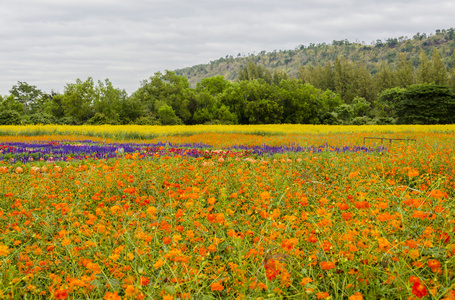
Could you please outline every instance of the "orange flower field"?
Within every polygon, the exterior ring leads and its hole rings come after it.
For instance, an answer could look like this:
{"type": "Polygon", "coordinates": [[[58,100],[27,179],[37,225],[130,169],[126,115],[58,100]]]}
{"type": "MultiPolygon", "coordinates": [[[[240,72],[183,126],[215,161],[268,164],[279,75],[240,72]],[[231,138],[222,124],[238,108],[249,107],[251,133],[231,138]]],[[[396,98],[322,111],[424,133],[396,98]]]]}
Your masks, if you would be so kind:
{"type": "Polygon", "coordinates": [[[160,137],[145,141],[129,141],[137,143],[171,142],[178,146],[149,146],[127,152],[125,141],[83,136],[0,136],[0,299],[378,299],[455,299],[455,140],[453,132],[354,133],[257,135],[236,133],[203,133],[191,135],[160,137]],[[76,155],[72,153],[57,159],[57,146],[89,145],[88,139],[112,150],[103,158],[87,152],[76,155]],[[327,145],[323,148],[306,148],[302,151],[254,152],[252,146],[284,146],[293,144],[303,147],[327,145]],[[43,154],[30,152],[33,145],[41,143],[52,150],[43,154]],[[383,140],[363,140],[372,136],[413,140],[383,140]],[[352,146],[368,146],[368,150],[360,150],[352,146]],[[229,148],[240,144],[251,148],[229,148]]]}

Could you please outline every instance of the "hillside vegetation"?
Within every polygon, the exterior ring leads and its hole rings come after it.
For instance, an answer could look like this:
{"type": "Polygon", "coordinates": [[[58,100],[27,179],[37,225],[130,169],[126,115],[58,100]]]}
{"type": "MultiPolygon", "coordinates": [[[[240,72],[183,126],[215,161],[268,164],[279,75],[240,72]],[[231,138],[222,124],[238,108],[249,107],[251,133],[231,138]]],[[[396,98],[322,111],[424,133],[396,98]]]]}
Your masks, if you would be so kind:
{"type": "Polygon", "coordinates": [[[396,38],[389,38],[385,40],[377,40],[371,45],[345,40],[333,41],[329,43],[302,45],[297,46],[295,50],[281,50],[270,52],[263,51],[243,56],[239,53],[236,57],[231,55],[212,61],[208,64],[201,64],[181,69],[175,70],[176,74],[187,77],[191,86],[195,86],[201,79],[216,76],[222,76],[226,79],[232,81],[238,79],[240,71],[249,61],[273,71],[284,71],[292,78],[298,78],[302,66],[312,66],[323,65],[329,62],[333,63],[337,57],[345,57],[347,61],[363,62],[371,74],[378,72],[382,63],[386,63],[393,69],[398,65],[400,53],[404,53],[415,68],[419,65],[420,48],[424,50],[427,56],[431,56],[433,49],[437,49],[444,64],[448,67],[452,66],[452,57],[455,46],[455,28],[449,29],[436,30],[434,34],[418,33],[411,38],[403,36],[396,38]]]}

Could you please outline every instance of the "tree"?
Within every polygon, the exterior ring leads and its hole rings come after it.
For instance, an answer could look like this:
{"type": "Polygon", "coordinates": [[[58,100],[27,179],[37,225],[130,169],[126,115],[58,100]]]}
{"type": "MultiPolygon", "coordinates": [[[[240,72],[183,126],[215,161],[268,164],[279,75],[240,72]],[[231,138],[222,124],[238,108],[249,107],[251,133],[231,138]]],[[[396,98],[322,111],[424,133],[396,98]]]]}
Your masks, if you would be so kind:
{"type": "Polygon", "coordinates": [[[5,110],[0,112],[0,125],[20,125],[21,123],[21,117],[19,113],[17,111],[13,110],[5,110]]]}
{"type": "Polygon", "coordinates": [[[420,84],[412,85],[402,92],[403,99],[396,107],[397,122],[401,124],[451,124],[455,123],[455,94],[446,86],[442,85],[438,85],[431,83],[433,84],[420,84]]]}
{"type": "Polygon", "coordinates": [[[51,115],[56,119],[60,119],[64,117],[65,115],[65,110],[64,112],[65,107],[64,102],[64,96],[60,94],[51,94],[49,98],[43,105],[43,112],[49,115],[51,115]]]}
{"type": "Polygon", "coordinates": [[[448,84],[452,91],[455,92],[455,50],[454,50],[452,58],[451,67],[448,71],[448,84]]]}
{"type": "Polygon", "coordinates": [[[93,80],[90,76],[85,82],[79,79],[76,80],[76,83],[67,84],[64,89],[63,99],[63,103],[65,111],[65,116],[73,118],[76,122],[81,124],[85,122],[89,119],[94,115],[94,110],[92,105],[96,97],[94,84],[93,80]]]}
{"type": "Polygon", "coordinates": [[[377,73],[375,73],[373,79],[374,79],[375,91],[380,92],[393,87],[395,86],[394,75],[393,77],[393,72],[389,65],[383,61],[377,73]]]}
{"type": "Polygon", "coordinates": [[[171,71],[166,70],[165,74],[158,72],[148,80],[143,81],[140,88],[131,96],[140,101],[144,106],[146,113],[153,114],[157,114],[160,107],[167,105],[171,107],[178,118],[186,124],[191,122],[192,115],[190,111],[190,100],[191,94],[188,79],[171,71]]]}
{"type": "MultiPolygon", "coordinates": [[[[122,102],[126,101],[127,95],[126,91],[115,88],[113,86],[109,79],[105,79],[104,83],[103,81],[98,81],[98,85],[95,87],[94,92],[93,106],[95,113],[103,116],[107,119],[109,124],[117,124],[120,120],[120,112],[122,108],[122,102]]],[[[102,119],[98,118],[100,121],[102,119]]]]}
{"type": "Polygon", "coordinates": [[[27,114],[33,113],[38,111],[40,105],[39,100],[43,93],[36,86],[30,85],[27,83],[18,81],[17,85],[14,85],[10,91],[11,94],[15,96],[18,101],[23,104],[23,113],[27,114]]]}
{"type": "Polygon", "coordinates": [[[431,62],[427,59],[426,55],[423,49],[421,49],[420,52],[420,57],[419,55],[420,63],[418,69],[417,67],[416,76],[416,82],[419,84],[431,83],[434,82],[432,66],[431,62]]]}
{"type": "Polygon", "coordinates": [[[334,80],[335,84],[335,91],[340,94],[340,95],[344,102],[350,103],[356,94],[353,87],[353,77],[354,75],[352,69],[349,62],[343,56],[341,60],[337,57],[335,60],[334,80]]]}
{"type": "Polygon", "coordinates": [[[413,67],[411,61],[408,60],[405,53],[400,53],[399,55],[399,59],[397,68],[394,74],[394,78],[396,83],[396,86],[403,88],[413,84],[414,79],[413,78],[413,67]]]}
{"type": "Polygon", "coordinates": [[[213,76],[215,77],[206,78],[202,78],[200,82],[197,83],[196,90],[198,93],[203,91],[207,91],[210,95],[217,95],[223,92],[227,87],[231,85],[231,83],[230,82],[225,80],[223,76],[213,76]]]}
{"type": "Polygon", "coordinates": [[[17,113],[22,114],[24,110],[24,107],[22,103],[18,101],[16,97],[13,95],[11,95],[4,99],[0,102],[0,111],[4,111],[9,110],[19,112],[17,113]]]}
{"type": "Polygon", "coordinates": [[[278,103],[272,100],[266,99],[260,99],[262,100],[248,102],[245,110],[245,114],[249,121],[249,124],[273,124],[280,123],[281,117],[282,117],[283,109],[278,103]]]}
{"type": "Polygon", "coordinates": [[[433,82],[438,85],[446,85],[448,80],[447,70],[441,58],[437,49],[438,48],[433,48],[433,53],[431,59],[432,82],[433,82]]]}
{"type": "Polygon", "coordinates": [[[385,118],[389,120],[396,117],[396,107],[403,99],[403,92],[406,90],[403,88],[396,87],[389,89],[385,90],[379,93],[378,98],[375,102],[372,114],[379,118],[385,118]]]}
{"type": "Polygon", "coordinates": [[[168,105],[162,105],[158,110],[158,115],[160,120],[163,125],[178,125],[182,124],[182,123],[181,119],[177,116],[172,108],[168,105]]]}

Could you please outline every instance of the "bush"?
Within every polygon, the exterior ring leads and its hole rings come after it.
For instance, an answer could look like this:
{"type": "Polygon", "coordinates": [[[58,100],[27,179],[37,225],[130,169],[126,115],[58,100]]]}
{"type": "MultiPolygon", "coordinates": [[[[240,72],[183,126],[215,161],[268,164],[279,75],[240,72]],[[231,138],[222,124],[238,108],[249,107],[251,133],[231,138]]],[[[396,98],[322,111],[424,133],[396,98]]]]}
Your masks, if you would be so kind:
{"type": "Polygon", "coordinates": [[[409,87],[402,93],[403,99],[396,107],[397,123],[402,124],[451,124],[455,123],[455,94],[451,91],[449,87],[443,85],[429,84],[417,84],[409,87]]]}
{"type": "Polygon", "coordinates": [[[0,125],[21,125],[21,118],[20,114],[16,111],[12,110],[6,110],[2,112],[0,112],[0,125]]]}
{"type": "Polygon", "coordinates": [[[161,122],[158,120],[153,116],[148,116],[144,117],[141,117],[135,120],[134,123],[134,124],[139,125],[161,125],[161,122]]]}
{"type": "Polygon", "coordinates": [[[51,124],[58,124],[58,123],[57,119],[53,116],[49,114],[45,113],[38,113],[30,115],[29,122],[31,124],[44,124],[42,125],[51,124]]]}
{"type": "Polygon", "coordinates": [[[96,125],[111,124],[111,122],[104,114],[100,113],[96,113],[93,117],[88,120],[85,124],[92,125],[96,125]]]}
{"type": "Polygon", "coordinates": [[[371,123],[371,119],[370,118],[366,116],[361,116],[363,117],[356,117],[351,121],[352,125],[365,125],[371,123]]]}
{"type": "Polygon", "coordinates": [[[69,116],[65,117],[64,116],[61,120],[60,118],[60,123],[66,125],[80,125],[77,119],[73,117],[69,116]]]}
{"type": "Polygon", "coordinates": [[[182,120],[177,116],[176,116],[175,112],[171,107],[167,105],[162,105],[158,110],[158,115],[160,120],[163,125],[178,125],[182,124],[182,120]]]}

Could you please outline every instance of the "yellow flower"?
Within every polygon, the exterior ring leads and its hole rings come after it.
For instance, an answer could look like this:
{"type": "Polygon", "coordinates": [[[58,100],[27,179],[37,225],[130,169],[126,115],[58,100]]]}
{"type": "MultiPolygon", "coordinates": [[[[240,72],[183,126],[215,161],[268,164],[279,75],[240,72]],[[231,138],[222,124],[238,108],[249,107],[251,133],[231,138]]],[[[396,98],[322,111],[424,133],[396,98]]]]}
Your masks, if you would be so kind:
{"type": "Polygon", "coordinates": [[[0,256],[7,256],[9,253],[9,247],[5,245],[0,245],[0,256]]]}

